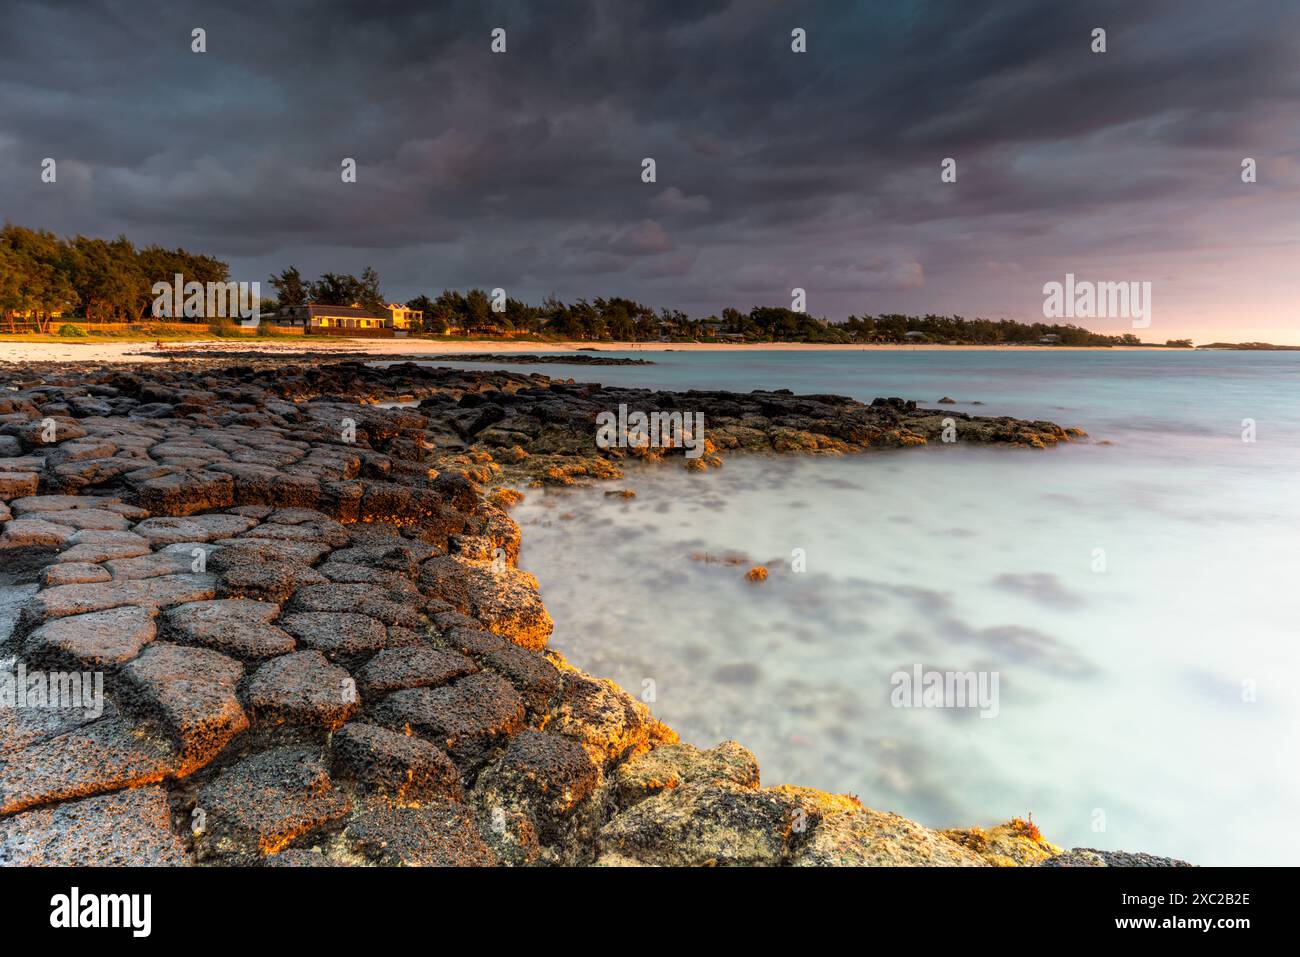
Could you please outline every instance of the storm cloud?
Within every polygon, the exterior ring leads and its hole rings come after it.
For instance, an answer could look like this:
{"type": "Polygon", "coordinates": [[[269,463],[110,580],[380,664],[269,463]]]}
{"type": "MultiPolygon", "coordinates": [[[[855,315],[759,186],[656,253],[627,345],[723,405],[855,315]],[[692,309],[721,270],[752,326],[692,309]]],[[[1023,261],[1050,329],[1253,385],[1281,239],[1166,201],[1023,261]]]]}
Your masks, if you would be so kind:
{"type": "Polygon", "coordinates": [[[188,247],[229,260],[236,279],[261,279],[293,263],[308,274],[376,267],[391,298],[479,285],[530,300],[620,294],[700,314],[763,303],[788,305],[792,287],[804,287],[814,315],[899,311],[1040,319],[1043,283],[1064,276],[1154,282],[1153,339],[1181,336],[1297,341],[1296,200],[1300,198],[1300,6],[1286,2],[888,2],[858,3],[702,2],[235,2],[6,3],[0,33],[0,216],[28,226],[188,247]],[[58,160],[58,183],[40,182],[42,158],[58,160]],[[1241,183],[1242,158],[1258,161],[1258,183],[1241,183]],[[940,161],[957,160],[957,182],[940,183],[940,161]],[[357,183],[340,181],[343,158],[357,159],[357,183]],[[1093,28],[1107,30],[1107,53],[1091,52],[1093,28]],[[192,29],[206,30],[207,53],[191,53],[192,29]],[[807,53],[791,51],[792,29],[807,31],[807,53]],[[491,30],[506,30],[506,53],[491,52],[491,30]],[[643,158],[656,160],[657,182],[641,182],[643,158]]]}

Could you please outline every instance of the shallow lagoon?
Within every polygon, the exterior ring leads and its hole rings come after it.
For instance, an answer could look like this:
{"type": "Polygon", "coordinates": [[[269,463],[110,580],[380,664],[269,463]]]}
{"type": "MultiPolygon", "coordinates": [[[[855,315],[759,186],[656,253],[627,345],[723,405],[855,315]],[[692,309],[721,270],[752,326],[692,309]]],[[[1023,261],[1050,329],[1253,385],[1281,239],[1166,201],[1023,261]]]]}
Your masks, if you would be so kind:
{"type": "Polygon", "coordinates": [[[674,388],[774,388],[933,400],[951,394],[959,411],[1040,417],[1083,427],[1101,442],[1040,452],[946,447],[839,458],[729,457],[723,469],[700,475],[671,466],[634,470],[620,486],[637,490],[635,500],[605,497],[603,489],[532,494],[513,514],[525,528],[521,565],[537,574],[557,628],[551,643],[583,668],[619,681],[695,744],[738,738],[758,754],[766,782],[795,781],[841,791],[936,826],[982,824],[1028,812],[1058,843],[1165,853],[1203,863],[1298,863],[1300,840],[1289,822],[1300,797],[1296,744],[1300,713],[1293,687],[1300,665],[1293,627],[1300,609],[1294,556],[1300,506],[1293,491],[1300,452],[1300,357],[1296,354],[1051,352],[656,354],[656,366],[537,369],[586,381],[674,388]],[[927,669],[999,672],[999,712],[891,708],[891,675],[919,664],[927,669]],[[776,563],[766,584],[747,583],[744,566],[691,560],[699,552],[776,563]],[[1255,422],[1256,442],[1242,442],[1242,420],[1255,422]],[[789,569],[796,548],[806,555],[806,572],[789,569]]]}

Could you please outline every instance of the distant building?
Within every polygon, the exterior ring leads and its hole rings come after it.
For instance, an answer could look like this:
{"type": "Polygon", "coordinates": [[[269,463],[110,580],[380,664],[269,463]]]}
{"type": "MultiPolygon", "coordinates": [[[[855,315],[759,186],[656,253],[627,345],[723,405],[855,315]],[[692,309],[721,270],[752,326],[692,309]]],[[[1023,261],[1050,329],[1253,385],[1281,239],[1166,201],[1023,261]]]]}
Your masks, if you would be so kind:
{"type": "Polygon", "coordinates": [[[418,310],[412,310],[399,303],[386,304],[383,314],[376,314],[358,305],[346,306],[319,304],[283,307],[278,311],[278,321],[280,325],[303,327],[304,331],[315,330],[388,330],[404,334],[422,327],[423,313],[418,310]]]}
{"type": "Polygon", "coordinates": [[[350,306],[329,306],[323,303],[308,303],[307,306],[284,306],[277,314],[278,325],[299,326],[306,333],[316,332],[342,334],[342,330],[353,329],[374,334],[390,333],[396,335],[406,335],[420,330],[424,324],[424,314],[418,309],[409,309],[401,303],[387,303],[381,313],[374,313],[354,303],[350,306]]]}
{"type": "Polygon", "coordinates": [[[278,320],[282,325],[293,326],[302,326],[304,330],[315,329],[382,329],[388,325],[389,318],[378,316],[359,306],[345,306],[318,304],[306,305],[282,307],[278,313],[278,320]]]}
{"type": "Polygon", "coordinates": [[[701,323],[703,334],[707,337],[729,341],[744,341],[744,334],[737,332],[726,332],[720,331],[726,326],[723,321],[715,319],[706,319],[701,323]]]}
{"type": "Polygon", "coordinates": [[[397,331],[404,331],[419,330],[423,324],[423,312],[419,310],[412,310],[399,303],[388,303],[387,307],[390,327],[397,331]]]}
{"type": "Polygon", "coordinates": [[[926,334],[922,331],[918,330],[914,330],[904,333],[904,338],[911,340],[916,340],[925,338],[926,334]]]}
{"type": "Polygon", "coordinates": [[[1060,336],[1056,334],[1048,334],[1041,337],[1038,341],[1042,344],[1055,344],[1060,342],[1060,336]]]}

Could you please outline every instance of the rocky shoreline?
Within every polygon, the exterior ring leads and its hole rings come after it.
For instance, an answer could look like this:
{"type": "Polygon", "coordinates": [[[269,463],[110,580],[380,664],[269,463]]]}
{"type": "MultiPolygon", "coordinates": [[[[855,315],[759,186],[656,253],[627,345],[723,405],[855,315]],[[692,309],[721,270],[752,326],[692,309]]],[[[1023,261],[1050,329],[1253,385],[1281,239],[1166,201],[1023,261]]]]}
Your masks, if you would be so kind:
{"type": "Polygon", "coordinates": [[[93,369],[38,363],[0,369],[0,582],[18,602],[11,629],[0,622],[0,658],[9,672],[62,694],[71,674],[101,677],[99,707],[0,704],[0,864],[492,865],[496,864],[1023,865],[1169,864],[1166,859],[1055,847],[1028,821],[942,832],[866,807],[856,798],[790,785],[763,787],[755,757],[734,741],[704,751],[685,743],[614,683],[585,674],[546,646],[552,626],[533,577],[515,567],[521,533],[505,510],[528,484],[565,485],[619,476],[622,460],[681,455],[681,449],[597,449],[594,416],[622,404],[648,412],[703,411],[708,440],[689,468],[715,468],[730,451],[833,454],[936,443],[952,427],[960,440],[1038,449],[1083,435],[1052,424],[923,409],[893,398],[866,405],[836,396],[615,389],[505,371],[459,371],[416,364],[206,360],[93,369]]]}
{"type": "Polygon", "coordinates": [[[480,363],[489,363],[497,365],[522,364],[556,364],[602,366],[635,366],[656,364],[652,360],[600,355],[596,350],[561,353],[462,353],[438,354],[420,357],[420,362],[439,362],[454,361],[480,363]]]}

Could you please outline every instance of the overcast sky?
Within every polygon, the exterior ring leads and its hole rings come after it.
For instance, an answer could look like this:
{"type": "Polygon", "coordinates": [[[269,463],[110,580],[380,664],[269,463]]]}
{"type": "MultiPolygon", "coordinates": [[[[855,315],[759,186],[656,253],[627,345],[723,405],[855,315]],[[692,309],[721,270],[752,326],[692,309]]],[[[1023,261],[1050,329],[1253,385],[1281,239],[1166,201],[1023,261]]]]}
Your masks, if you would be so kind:
{"type": "MultiPolygon", "coordinates": [[[[901,311],[1041,319],[1044,284],[1072,272],[1081,280],[1153,282],[1153,321],[1143,338],[1300,339],[1300,2],[1203,0],[793,3],[762,0],[459,2],[48,2],[5,1],[0,28],[0,216],[27,226],[185,247],[229,260],[236,280],[260,280],[292,263],[309,275],[377,268],[390,299],[477,285],[529,300],[621,294],[703,315],[729,305],[786,304],[798,285],[814,315],[901,311]],[[42,158],[57,159],[58,183],[40,182],[42,158]],[[1242,158],[1258,161],[1258,183],[1241,182],[1242,158]],[[342,158],[357,159],[357,183],[341,182],[342,158]],[[939,181],[944,157],[957,160],[957,183],[939,181]],[[1093,27],[1107,29],[1107,53],[1091,52],[1093,27]],[[207,30],[207,53],[190,52],[193,28],[207,30]],[[656,159],[657,183],[641,182],[642,158],[656,159]],[[807,30],[807,53],[791,52],[794,28],[807,30]],[[506,53],[490,51],[494,27],[506,29],[506,53]]],[[[1105,333],[1130,331],[1125,319],[1079,322],[1105,333]]]]}

